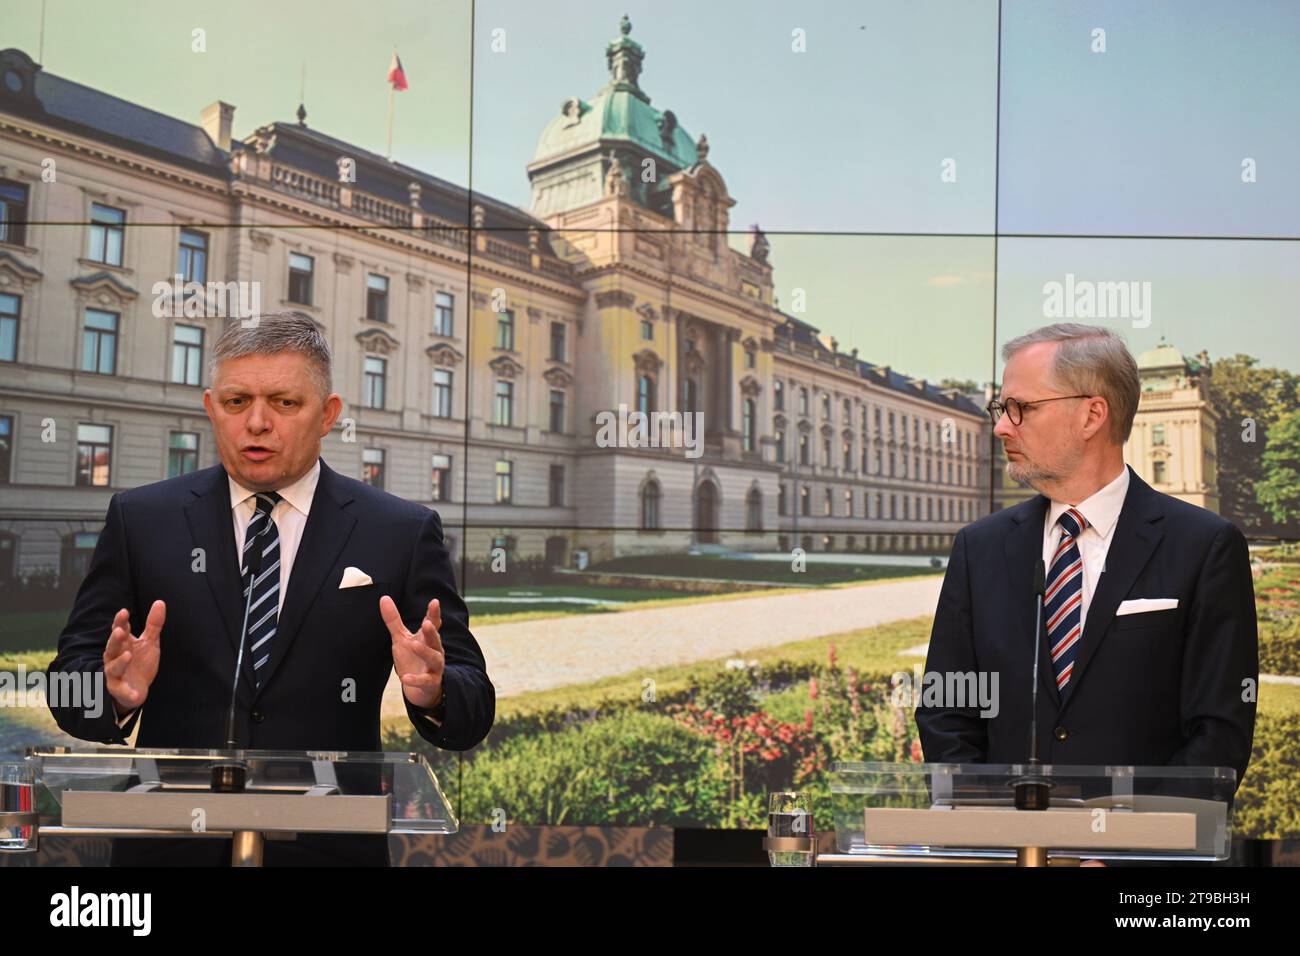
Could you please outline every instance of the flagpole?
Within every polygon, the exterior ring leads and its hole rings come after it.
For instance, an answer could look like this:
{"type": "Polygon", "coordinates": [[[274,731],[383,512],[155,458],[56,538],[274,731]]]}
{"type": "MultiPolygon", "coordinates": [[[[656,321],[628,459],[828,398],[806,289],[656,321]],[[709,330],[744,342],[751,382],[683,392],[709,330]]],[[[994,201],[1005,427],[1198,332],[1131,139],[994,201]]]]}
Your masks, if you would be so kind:
{"type": "Polygon", "coordinates": [[[391,163],[392,155],[392,142],[395,96],[395,87],[390,83],[388,117],[387,144],[387,158],[391,163]]]}

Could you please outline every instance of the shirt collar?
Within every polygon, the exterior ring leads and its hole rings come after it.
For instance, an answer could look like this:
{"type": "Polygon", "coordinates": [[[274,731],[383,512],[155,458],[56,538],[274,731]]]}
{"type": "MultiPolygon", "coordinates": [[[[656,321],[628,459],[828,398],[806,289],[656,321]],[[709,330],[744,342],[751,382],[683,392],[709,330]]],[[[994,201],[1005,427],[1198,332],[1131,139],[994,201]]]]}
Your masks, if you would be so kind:
{"type": "MultiPolygon", "coordinates": [[[[305,516],[308,516],[320,472],[320,461],[319,456],[312,469],[292,484],[277,490],[284,500],[305,516]]],[[[256,493],[245,488],[228,474],[231,505],[232,511],[256,493]]]]}
{"type": "Polygon", "coordinates": [[[1060,515],[1072,507],[1083,514],[1090,527],[1095,529],[1102,538],[1108,537],[1112,528],[1117,521],[1125,499],[1129,484],[1129,467],[1125,465],[1119,476],[1077,505],[1072,506],[1068,503],[1052,500],[1049,516],[1049,527],[1054,527],[1060,515]]]}

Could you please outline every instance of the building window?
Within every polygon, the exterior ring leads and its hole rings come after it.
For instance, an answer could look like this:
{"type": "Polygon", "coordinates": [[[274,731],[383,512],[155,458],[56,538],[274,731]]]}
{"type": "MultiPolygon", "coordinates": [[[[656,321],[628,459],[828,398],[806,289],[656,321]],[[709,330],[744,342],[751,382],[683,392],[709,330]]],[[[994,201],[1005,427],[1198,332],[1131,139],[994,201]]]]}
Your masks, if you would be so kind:
{"type": "Polygon", "coordinates": [[[504,460],[498,460],[495,465],[495,501],[499,504],[510,504],[512,500],[512,462],[504,460]]]}
{"type": "Polygon", "coordinates": [[[451,460],[450,456],[435,453],[432,457],[431,495],[432,501],[451,501],[451,460]]]}
{"type": "Polygon", "coordinates": [[[655,380],[647,374],[638,375],[637,410],[645,414],[649,414],[654,411],[655,403],[655,380]]]}
{"type": "Polygon", "coordinates": [[[450,418],[452,414],[453,373],[445,369],[436,369],[433,373],[433,394],[432,413],[434,417],[443,418],[450,418]]]}
{"type": "Polygon", "coordinates": [[[14,416],[0,416],[0,484],[8,484],[11,480],[11,471],[14,442],[14,416]]]}
{"type": "Polygon", "coordinates": [[[288,297],[289,301],[300,304],[311,305],[313,293],[314,260],[311,256],[290,252],[289,258],[288,297]]]}
{"type": "Polygon", "coordinates": [[[640,324],[641,338],[645,341],[653,341],[654,335],[654,331],[653,322],[648,319],[642,319],[640,324]]]}
{"type": "Polygon", "coordinates": [[[198,467],[198,449],[199,437],[197,433],[189,432],[171,432],[169,438],[168,463],[168,477],[176,477],[196,471],[198,467]]]}
{"type": "Polygon", "coordinates": [[[845,510],[845,516],[849,517],[853,517],[854,498],[852,490],[847,490],[844,492],[845,510]]]}
{"type": "Polygon", "coordinates": [[[1164,423],[1157,423],[1152,426],[1152,442],[1153,446],[1162,446],[1166,444],[1166,431],[1164,423]]]}
{"type": "Polygon", "coordinates": [[[116,362],[119,314],[93,309],[86,309],[83,331],[83,341],[81,370],[111,375],[116,373],[116,362]]]}
{"type": "Polygon", "coordinates": [[[844,399],[842,404],[843,412],[843,423],[845,427],[850,427],[852,423],[852,407],[851,402],[848,398],[844,399]]]}
{"type": "Polygon", "coordinates": [[[554,433],[565,433],[565,391],[556,389],[550,390],[549,417],[550,431],[554,433]]]}
{"type": "Polygon", "coordinates": [[[698,388],[696,380],[692,377],[685,377],[683,380],[683,412],[692,414],[698,411],[698,388]]]}
{"type": "Polygon", "coordinates": [[[774,410],[781,411],[785,409],[784,398],[784,386],[782,381],[778,380],[773,383],[773,390],[774,410]]]}
{"type": "Polygon", "coordinates": [[[435,297],[434,334],[449,337],[453,335],[454,325],[454,295],[444,292],[436,292],[435,297]]]}
{"type": "Polygon", "coordinates": [[[821,397],[822,413],[823,420],[829,420],[831,416],[831,398],[829,393],[822,393],[821,397]]]}
{"type": "Polygon", "coordinates": [[[363,388],[363,405],[370,408],[383,409],[385,405],[386,359],[367,355],[364,359],[363,388]]]}
{"type": "Polygon", "coordinates": [[[742,428],[743,450],[747,452],[754,452],[756,445],[755,427],[756,423],[756,405],[754,400],[748,398],[743,400],[742,409],[742,428]]]}
{"type": "Polygon", "coordinates": [[[890,498],[889,518],[894,521],[897,517],[897,496],[891,493],[890,498]]]}
{"type": "Polygon", "coordinates": [[[21,310],[21,297],[14,295],[0,292],[0,361],[17,361],[18,324],[21,310]]]}
{"type": "Polygon", "coordinates": [[[777,463],[784,463],[786,458],[785,432],[781,431],[775,432],[775,454],[777,463]]]}
{"type": "Polygon", "coordinates": [[[800,497],[800,514],[806,516],[810,515],[811,500],[810,489],[806,486],[802,486],[799,493],[800,497]]]}
{"type": "Polygon", "coordinates": [[[564,507],[564,491],[565,469],[563,464],[553,464],[549,466],[548,497],[549,505],[553,507],[564,507]]]}
{"type": "Polygon", "coordinates": [[[843,470],[847,472],[852,470],[853,464],[853,450],[851,441],[844,441],[842,447],[843,470]]]}
{"type": "Polygon", "coordinates": [[[1155,484],[1164,484],[1166,481],[1166,463],[1163,461],[1157,461],[1153,463],[1153,479],[1155,484]]]}
{"type": "Polygon", "coordinates": [[[77,461],[76,486],[109,486],[112,446],[112,426],[104,425],[79,424],[77,434],[77,461]]]}
{"type": "Polygon", "coordinates": [[[748,370],[756,369],[756,353],[753,349],[744,351],[744,368],[748,370]]]}
{"type": "Polygon", "coordinates": [[[125,211],[116,208],[92,202],[88,253],[87,258],[93,261],[115,266],[121,266],[123,261],[125,211]]]}
{"type": "Polygon", "coordinates": [[[26,238],[26,225],[28,218],[28,186],[8,180],[0,180],[0,242],[23,246],[26,238]]]}
{"type": "Polygon", "coordinates": [[[388,323],[388,299],[389,279],[383,275],[368,274],[367,279],[366,320],[388,323]]]}
{"type": "Polygon", "coordinates": [[[833,493],[828,487],[824,492],[823,514],[826,516],[833,516],[833,493]]]}
{"type": "Polygon", "coordinates": [[[207,283],[208,239],[206,234],[192,230],[182,229],[180,233],[180,240],[178,262],[178,271],[185,282],[207,283]]]}
{"type": "Polygon", "coordinates": [[[383,491],[384,486],[385,458],[385,450],[377,448],[364,448],[363,452],[362,465],[362,480],[367,484],[383,491]]]}
{"type": "Polygon", "coordinates": [[[810,464],[809,460],[810,451],[809,444],[809,436],[802,433],[799,437],[799,463],[806,466],[810,464]]]}
{"type": "Polygon", "coordinates": [[[885,517],[883,509],[883,493],[877,492],[875,498],[875,518],[882,519],[885,517]]]}
{"type": "Polygon", "coordinates": [[[99,535],[95,532],[76,532],[64,538],[60,556],[60,582],[80,582],[86,575],[99,535]]]}
{"type": "Polygon", "coordinates": [[[562,362],[566,361],[566,326],[560,322],[552,322],[550,330],[550,360],[562,362]]]}
{"type": "Polygon", "coordinates": [[[746,530],[752,532],[761,531],[763,526],[762,513],[762,494],[758,488],[752,488],[747,495],[746,504],[746,530]]]}
{"type": "Polygon", "coordinates": [[[778,515],[783,516],[787,515],[787,489],[784,483],[778,484],[778,502],[777,500],[778,515]]]}
{"type": "Polygon", "coordinates": [[[498,313],[496,349],[513,350],[514,346],[515,323],[513,311],[508,310],[498,313]]]}
{"type": "Polygon", "coordinates": [[[822,445],[822,464],[826,469],[831,467],[831,438],[823,438],[822,445]]]}
{"type": "Polygon", "coordinates": [[[513,382],[498,379],[495,384],[494,424],[502,426],[511,426],[513,422],[513,382]]]}
{"type": "Polygon", "coordinates": [[[171,382],[199,386],[202,364],[203,340],[204,331],[202,328],[183,325],[178,325],[174,327],[171,382]]]}
{"type": "Polygon", "coordinates": [[[799,414],[806,417],[809,413],[809,397],[807,387],[800,387],[799,392],[799,414]]]}
{"type": "Polygon", "coordinates": [[[649,481],[642,487],[640,503],[641,507],[640,526],[642,530],[657,530],[660,526],[660,487],[656,481],[649,481]]]}

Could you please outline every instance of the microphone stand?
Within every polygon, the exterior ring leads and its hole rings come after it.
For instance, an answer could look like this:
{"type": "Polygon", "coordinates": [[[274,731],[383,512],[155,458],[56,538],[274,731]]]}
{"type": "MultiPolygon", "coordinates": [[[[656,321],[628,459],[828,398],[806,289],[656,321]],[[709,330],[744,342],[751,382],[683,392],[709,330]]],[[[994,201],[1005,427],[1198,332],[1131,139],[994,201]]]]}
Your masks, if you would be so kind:
{"type": "MultiPolygon", "coordinates": [[[[262,549],[258,540],[249,551],[247,561],[247,574],[248,586],[238,651],[235,666],[231,700],[226,723],[226,750],[238,750],[235,723],[235,715],[238,686],[247,637],[247,630],[254,583],[262,569],[262,549]]],[[[232,759],[214,764],[211,769],[211,791],[223,793],[238,793],[244,791],[246,780],[246,765],[241,761],[232,759]]]]}
{"type": "Polygon", "coordinates": [[[1051,785],[1041,770],[1042,764],[1039,758],[1037,727],[1037,705],[1040,677],[1041,634],[1043,623],[1046,570],[1041,557],[1034,564],[1034,590],[1036,617],[1034,649],[1033,682],[1031,694],[1031,711],[1028,771],[1012,782],[1015,792],[1015,805],[1018,810],[1045,810],[1049,806],[1051,785]]]}

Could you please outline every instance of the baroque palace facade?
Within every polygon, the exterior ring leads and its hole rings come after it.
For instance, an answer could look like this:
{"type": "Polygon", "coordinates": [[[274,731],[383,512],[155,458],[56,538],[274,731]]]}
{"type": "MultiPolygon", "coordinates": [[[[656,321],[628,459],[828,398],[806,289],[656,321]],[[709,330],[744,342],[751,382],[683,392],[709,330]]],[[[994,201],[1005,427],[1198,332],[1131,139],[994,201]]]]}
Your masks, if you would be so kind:
{"type": "Polygon", "coordinates": [[[218,463],[201,400],[209,351],[241,295],[264,311],[299,310],[321,325],[335,353],[335,388],[344,398],[343,422],[324,441],[323,456],[338,470],[440,511],[454,558],[486,559],[494,547],[559,563],[693,547],[945,553],[958,528],[990,510],[993,445],[981,395],[964,395],[865,361],[775,304],[767,241],[756,227],[743,254],[726,242],[731,199],[704,137],[690,138],[671,111],[656,110],[637,82],[644,54],[625,24],[606,50],[610,82],[589,100],[571,96],[545,128],[529,171],[534,208],[521,210],[316,132],[304,122],[263,125],[243,141],[231,140],[234,107],[216,101],[189,124],[49,74],[18,49],[0,57],[0,577],[53,569],[63,578],[81,578],[111,493],[218,463]],[[604,446],[597,422],[621,406],[637,412],[699,412],[701,448],[604,446]],[[154,286],[178,277],[201,286],[200,309],[162,307],[154,286]]]}

